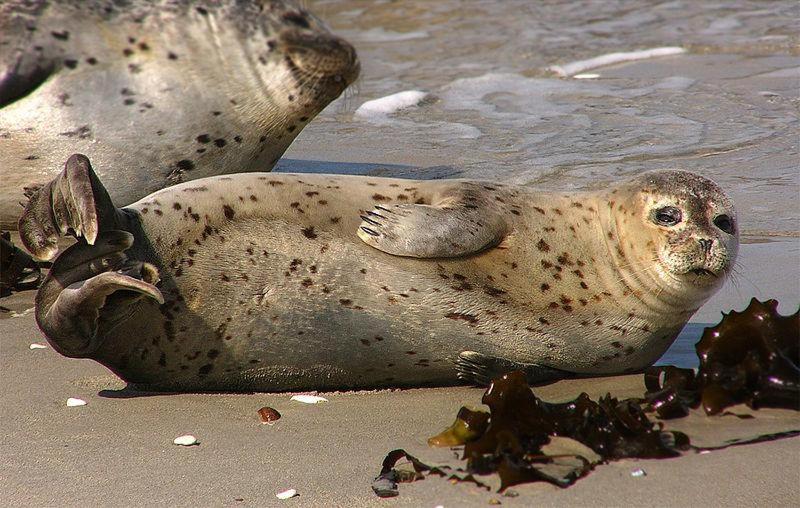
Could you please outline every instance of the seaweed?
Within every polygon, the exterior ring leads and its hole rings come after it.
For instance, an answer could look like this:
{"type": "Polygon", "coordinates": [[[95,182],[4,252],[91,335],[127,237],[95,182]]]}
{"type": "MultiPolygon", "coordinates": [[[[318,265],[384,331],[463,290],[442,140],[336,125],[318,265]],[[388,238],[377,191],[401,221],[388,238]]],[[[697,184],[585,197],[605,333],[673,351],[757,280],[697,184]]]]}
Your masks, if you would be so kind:
{"type": "Polygon", "coordinates": [[[651,407],[662,418],[683,417],[688,411],[701,405],[707,415],[721,414],[727,407],[743,403],[754,409],[769,407],[800,410],[800,310],[789,316],[782,316],[777,311],[778,302],[774,300],[763,302],[753,298],[745,311],[726,314],[718,325],[705,329],[696,349],[700,362],[698,371],[673,367],[652,367],[645,372],[645,381],[648,392],[644,395],[651,407]]]}
{"type": "MultiPolygon", "coordinates": [[[[462,407],[453,425],[442,433],[430,439],[429,444],[436,446],[464,445],[465,469],[451,470],[449,476],[452,480],[476,482],[474,475],[498,474],[501,480],[500,492],[516,484],[540,481],[548,482],[561,487],[567,487],[586,475],[600,462],[628,457],[659,458],[678,456],[689,444],[688,438],[680,433],[663,431],[661,424],[650,421],[640,406],[641,399],[620,400],[608,395],[595,402],[585,393],[566,403],[546,403],[534,395],[522,372],[514,371],[494,379],[481,401],[491,409],[489,414],[462,407]]],[[[396,482],[403,475],[393,465],[403,457],[408,458],[414,466],[415,475],[404,477],[405,481],[420,479],[430,472],[443,476],[445,470],[425,464],[402,450],[395,450],[387,456],[380,474],[373,485],[373,490],[380,495],[396,491],[396,482]]]]}
{"type": "MultiPolygon", "coordinates": [[[[374,492],[381,497],[398,495],[397,482],[420,480],[431,474],[449,478],[451,482],[470,482],[488,489],[476,476],[497,473],[500,479],[500,491],[521,483],[544,481],[562,487],[569,487],[600,463],[626,458],[666,458],[678,456],[685,450],[704,451],[800,435],[796,430],[732,442],[716,448],[700,448],[691,445],[687,434],[664,431],[662,422],[652,422],[646,413],[653,413],[662,420],[687,416],[692,408],[702,406],[707,415],[730,414],[724,409],[744,402],[752,408],[774,407],[800,410],[800,310],[791,316],[780,316],[775,299],[763,302],[753,299],[743,312],[730,311],[718,325],[706,329],[696,347],[701,364],[698,371],[671,366],[650,368],[645,371],[645,398],[618,399],[608,394],[593,402],[585,392],[565,403],[548,403],[536,397],[520,371],[511,372],[493,380],[482,399],[490,413],[462,406],[454,423],[444,431],[428,440],[430,446],[463,446],[464,469],[428,465],[403,450],[394,450],[388,454],[373,485],[374,492]],[[395,466],[403,457],[411,463],[410,471],[395,466]]],[[[736,415],[747,419],[751,415],[736,415]]]]}

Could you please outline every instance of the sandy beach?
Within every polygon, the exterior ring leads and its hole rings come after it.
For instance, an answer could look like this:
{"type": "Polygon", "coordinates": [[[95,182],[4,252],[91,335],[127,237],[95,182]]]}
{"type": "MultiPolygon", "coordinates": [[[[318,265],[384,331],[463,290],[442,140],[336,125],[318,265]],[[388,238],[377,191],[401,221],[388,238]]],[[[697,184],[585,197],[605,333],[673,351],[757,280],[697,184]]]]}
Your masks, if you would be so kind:
{"type": "MultiPolygon", "coordinates": [[[[797,2],[733,2],[729,5],[634,1],[600,7],[591,3],[477,2],[467,6],[453,0],[390,2],[317,0],[308,6],[357,47],[363,67],[357,92],[346,93],[306,127],[277,166],[277,171],[350,173],[415,178],[469,177],[558,189],[595,188],[649,169],[680,168],[697,172],[718,182],[736,201],[742,235],[734,277],[698,311],[662,363],[685,361],[705,326],[718,322],[722,311],[743,310],[752,297],[779,300],[781,314],[794,313],[800,304],[800,157],[798,153],[800,60],[796,34],[797,2]],[[597,76],[586,79],[560,78],[547,69],[615,53],[662,46],[685,48],[685,53],[588,70],[597,76]],[[353,113],[361,103],[405,91],[421,91],[429,98],[419,104],[378,117],[358,117],[353,113]]],[[[479,406],[484,389],[468,387],[321,393],[328,401],[314,406],[290,401],[291,394],[150,394],[128,391],[122,381],[97,362],[64,358],[49,347],[31,350],[31,343],[47,344],[33,317],[33,290],[0,299],[0,506],[380,506],[449,507],[501,505],[518,506],[800,506],[800,436],[659,460],[625,460],[602,465],[567,490],[540,483],[513,487],[516,498],[434,477],[401,486],[398,498],[380,499],[369,488],[387,452],[400,447],[430,464],[454,463],[452,450],[428,448],[425,440],[451,424],[461,405],[479,406]],[[267,405],[283,414],[275,425],[261,425],[257,411],[267,405]],[[197,436],[198,446],[174,446],[172,439],[187,434],[197,436]],[[299,496],[279,501],[275,493],[295,488],[299,496]],[[69,397],[84,399],[86,406],[66,407],[69,397]]],[[[735,440],[800,429],[800,412],[734,407],[734,413],[755,418],[707,417],[699,412],[665,425],[684,432],[699,446],[721,446],[735,440]]],[[[618,398],[643,395],[642,375],[564,381],[534,390],[543,400],[565,401],[586,390],[594,399],[609,392],[618,398]]]]}

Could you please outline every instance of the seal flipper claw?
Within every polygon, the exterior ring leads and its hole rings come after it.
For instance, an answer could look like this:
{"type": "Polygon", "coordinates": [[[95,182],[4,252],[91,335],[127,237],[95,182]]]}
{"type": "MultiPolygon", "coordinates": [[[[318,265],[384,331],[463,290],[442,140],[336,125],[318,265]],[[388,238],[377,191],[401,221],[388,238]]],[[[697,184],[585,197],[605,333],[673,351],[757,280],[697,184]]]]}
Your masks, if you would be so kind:
{"type": "Polygon", "coordinates": [[[540,385],[575,376],[572,373],[536,364],[517,362],[503,358],[486,355],[472,351],[462,351],[456,361],[457,371],[457,377],[463,381],[481,386],[488,386],[494,378],[498,377],[510,371],[520,370],[525,374],[527,381],[530,385],[540,385]]]}
{"type": "Polygon", "coordinates": [[[470,255],[500,243],[506,235],[508,227],[504,216],[493,208],[488,199],[475,189],[459,187],[443,195],[433,205],[415,204],[376,205],[373,210],[361,215],[362,221],[356,234],[367,244],[386,253],[399,256],[423,258],[450,258],[470,255]]]}
{"type": "Polygon", "coordinates": [[[87,157],[80,154],[74,154],[67,160],[64,170],[54,179],[35,192],[25,207],[19,222],[19,230],[22,242],[32,255],[40,260],[51,260],[58,251],[58,237],[72,232],[76,237],[82,237],[90,245],[94,243],[100,230],[123,229],[121,218],[124,214],[115,208],[108,193],[95,173],[87,157]]]}
{"type": "Polygon", "coordinates": [[[164,297],[155,285],[158,281],[157,271],[152,265],[129,259],[124,253],[133,243],[133,235],[123,231],[109,231],[100,234],[94,246],[83,243],[74,244],[63,252],[56,260],[36,296],[36,317],[37,323],[55,349],[66,356],[77,357],[88,357],[98,344],[98,328],[103,320],[102,311],[112,294],[123,291],[122,299],[114,299],[114,305],[129,305],[144,295],[163,305],[164,297]]]}

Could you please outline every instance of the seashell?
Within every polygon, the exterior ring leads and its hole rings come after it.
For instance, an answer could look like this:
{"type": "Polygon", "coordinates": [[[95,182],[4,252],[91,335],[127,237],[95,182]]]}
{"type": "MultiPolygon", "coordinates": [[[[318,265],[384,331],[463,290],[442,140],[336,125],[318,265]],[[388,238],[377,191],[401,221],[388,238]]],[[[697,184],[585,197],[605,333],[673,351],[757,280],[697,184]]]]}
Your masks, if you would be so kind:
{"type": "Polygon", "coordinates": [[[174,439],[173,442],[175,445],[186,446],[192,446],[198,444],[197,438],[192,435],[183,435],[174,439]]]}
{"type": "Polygon", "coordinates": [[[295,395],[290,398],[290,400],[308,404],[315,404],[328,401],[328,399],[319,396],[302,394],[300,395],[295,395]]]}
{"type": "Polygon", "coordinates": [[[298,495],[297,491],[294,489],[287,489],[287,490],[280,492],[276,494],[276,497],[281,500],[285,500],[294,497],[298,495]]]}
{"type": "Polygon", "coordinates": [[[273,425],[277,420],[281,418],[281,414],[273,408],[269,407],[261,407],[258,411],[262,424],[266,424],[273,425]]]}
{"type": "Polygon", "coordinates": [[[87,403],[84,399],[69,397],[66,402],[67,407],[74,407],[83,406],[87,405],[87,403]]]}
{"type": "Polygon", "coordinates": [[[29,347],[29,349],[33,350],[38,349],[46,349],[47,347],[46,345],[39,343],[31,343],[29,347]]]}

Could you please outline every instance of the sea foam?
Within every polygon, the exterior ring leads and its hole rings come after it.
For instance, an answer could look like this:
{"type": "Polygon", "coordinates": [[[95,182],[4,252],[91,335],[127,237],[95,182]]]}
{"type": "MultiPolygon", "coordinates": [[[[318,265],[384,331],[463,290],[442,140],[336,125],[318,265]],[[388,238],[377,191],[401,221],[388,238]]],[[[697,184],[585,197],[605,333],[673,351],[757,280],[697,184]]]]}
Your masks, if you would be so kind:
{"type": "Polygon", "coordinates": [[[569,77],[587,70],[619,63],[680,54],[686,53],[686,49],[679,47],[660,47],[639,51],[611,53],[595,57],[590,59],[571,62],[563,65],[555,65],[547,68],[561,77],[569,77]]]}

